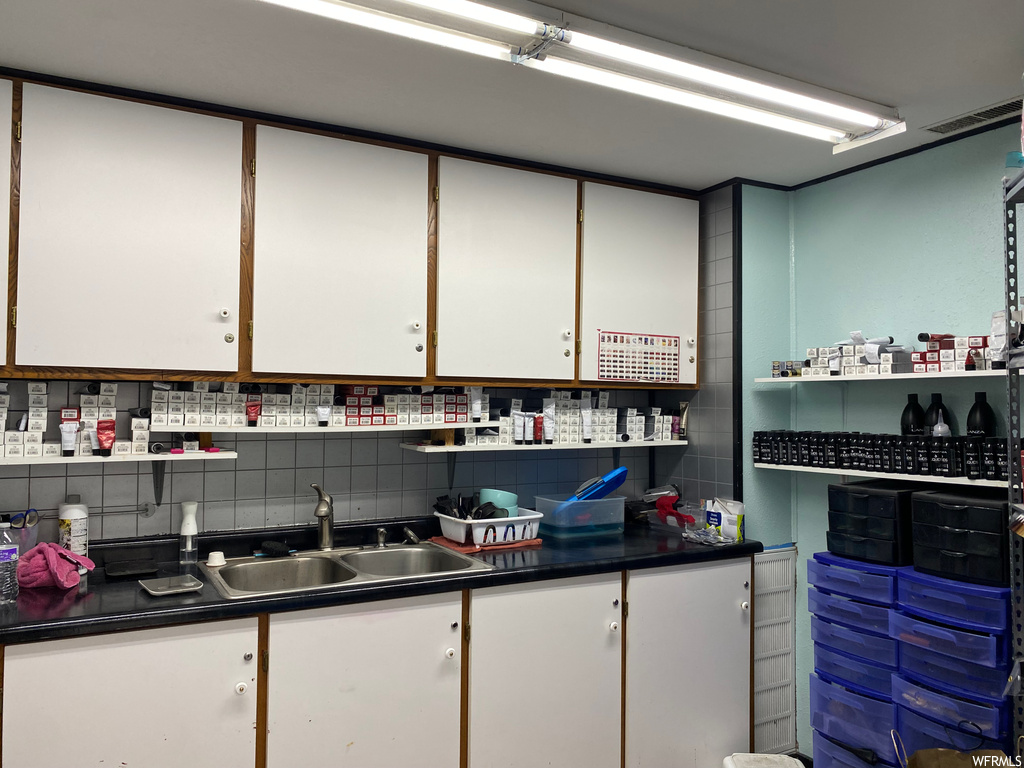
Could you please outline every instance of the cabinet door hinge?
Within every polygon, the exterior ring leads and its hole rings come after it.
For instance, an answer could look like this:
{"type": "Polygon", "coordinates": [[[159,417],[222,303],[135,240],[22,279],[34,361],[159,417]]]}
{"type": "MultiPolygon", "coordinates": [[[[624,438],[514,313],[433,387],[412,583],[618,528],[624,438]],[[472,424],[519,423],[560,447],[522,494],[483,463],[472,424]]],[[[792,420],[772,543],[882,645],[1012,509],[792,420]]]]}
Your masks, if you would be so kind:
{"type": "Polygon", "coordinates": [[[16,128],[15,133],[16,137],[16,141],[20,143],[22,140],[22,121],[18,121],[16,124],[16,128]]]}
{"type": "Polygon", "coordinates": [[[254,324],[253,321],[249,321],[248,324],[248,336],[249,340],[253,340],[253,328],[254,324]]]}
{"type": "Polygon", "coordinates": [[[10,318],[12,328],[16,328],[17,318],[17,307],[13,306],[11,309],[10,318]]]}
{"type": "Polygon", "coordinates": [[[575,351],[577,356],[581,355],[582,349],[582,344],[581,340],[577,339],[575,343],[575,351]]]}
{"type": "Polygon", "coordinates": [[[269,672],[269,649],[263,649],[261,656],[261,664],[263,673],[266,674],[269,672]]]}
{"type": "Polygon", "coordinates": [[[250,162],[250,168],[251,176],[255,178],[256,172],[256,162],[255,158],[252,158],[250,162]]]}
{"type": "Polygon", "coordinates": [[[624,620],[628,615],[628,601],[623,600],[622,616],[624,620]]]}
{"type": "Polygon", "coordinates": [[[434,199],[435,201],[439,201],[439,186],[435,186],[433,190],[434,199]]]}
{"type": "Polygon", "coordinates": [[[468,623],[464,625],[464,640],[467,645],[470,641],[471,631],[468,623]]]}
{"type": "Polygon", "coordinates": [[[438,345],[438,331],[434,330],[432,334],[432,344],[435,349],[438,345]]]}
{"type": "Polygon", "coordinates": [[[584,218],[584,214],[583,209],[579,209],[578,214],[579,214],[578,218],[579,222],[583,222],[584,218]]]}

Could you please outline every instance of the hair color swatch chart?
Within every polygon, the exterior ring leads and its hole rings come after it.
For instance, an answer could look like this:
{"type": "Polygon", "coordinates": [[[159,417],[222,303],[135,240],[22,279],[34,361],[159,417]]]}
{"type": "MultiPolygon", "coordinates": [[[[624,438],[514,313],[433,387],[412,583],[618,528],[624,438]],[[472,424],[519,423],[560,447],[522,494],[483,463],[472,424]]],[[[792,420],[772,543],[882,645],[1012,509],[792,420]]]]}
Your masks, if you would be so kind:
{"type": "Polygon", "coordinates": [[[674,336],[606,331],[598,329],[597,333],[599,342],[598,359],[598,378],[602,380],[673,382],[679,382],[679,363],[680,345],[678,336],[674,336]]]}

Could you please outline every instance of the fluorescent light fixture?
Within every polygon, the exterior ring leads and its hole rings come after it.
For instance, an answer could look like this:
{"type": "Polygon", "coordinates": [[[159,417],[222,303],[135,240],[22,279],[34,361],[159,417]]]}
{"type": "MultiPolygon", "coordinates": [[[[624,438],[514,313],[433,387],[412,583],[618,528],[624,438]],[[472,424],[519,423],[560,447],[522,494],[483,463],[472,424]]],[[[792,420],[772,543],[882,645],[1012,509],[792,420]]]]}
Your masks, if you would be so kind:
{"type": "Polygon", "coordinates": [[[885,122],[882,118],[835,104],[686,62],[606,40],[579,32],[573,32],[567,44],[571,47],[601,56],[720,89],[739,95],[745,96],[874,129],[885,127],[885,122]]]}
{"type": "Polygon", "coordinates": [[[519,34],[534,35],[538,34],[538,29],[544,26],[536,21],[520,15],[486,6],[467,0],[403,0],[407,3],[472,21],[481,23],[519,34]]]}
{"type": "Polygon", "coordinates": [[[554,74],[677,105],[700,110],[833,143],[847,137],[845,132],[729,102],[711,98],[663,85],[576,63],[549,57],[543,60],[531,60],[523,63],[527,66],[554,74]]]}
{"type": "Polygon", "coordinates": [[[680,106],[695,109],[832,143],[835,153],[903,132],[906,127],[892,111],[878,106],[879,115],[698,64],[537,21],[528,17],[468,0],[387,0],[375,9],[372,0],[258,0],[262,2],[494,59],[501,59],[549,73],[680,106]]]}
{"type": "Polygon", "coordinates": [[[494,59],[508,59],[509,46],[505,44],[495,43],[411,21],[325,0],[258,0],[274,5],[403,37],[463,51],[494,59]]]}

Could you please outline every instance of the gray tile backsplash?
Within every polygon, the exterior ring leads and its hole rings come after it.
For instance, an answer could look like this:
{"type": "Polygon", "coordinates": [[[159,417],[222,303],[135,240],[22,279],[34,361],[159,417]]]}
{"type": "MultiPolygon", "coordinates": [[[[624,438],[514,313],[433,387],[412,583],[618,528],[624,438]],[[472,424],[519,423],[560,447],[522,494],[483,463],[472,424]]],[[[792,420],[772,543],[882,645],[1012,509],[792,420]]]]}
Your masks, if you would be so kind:
{"type": "MultiPolygon", "coordinates": [[[[57,507],[69,493],[79,494],[90,509],[90,536],[95,540],[175,533],[180,527],[180,501],[198,501],[197,521],[202,531],[226,530],[313,523],[312,513],[317,498],[308,485],[315,481],[334,496],[337,520],[368,520],[430,514],[433,498],[448,491],[447,455],[414,453],[400,448],[400,443],[423,438],[423,431],[408,432],[299,434],[285,432],[213,434],[216,446],[238,452],[238,460],[197,460],[168,462],[161,505],[149,519],[138,514],[139,506],[154,500],[151,462],[140,462],[0,466],[0,511],[18,511],[34,506],[41,514],[40,540],[56,540],[57,507]]],[[[481,487],[496,486],[518,492],[521,506],[533,506],[535,494],[571,494],[584,480],[613,469],[611,448],[574,451],[555,450],[474,452],[457,455],[454,492],[468,494],[481,487]]],[[[631,497],[649,487],[649,449],[622,447],[621,462],[630,472],[622,493],[631,497]]],[[[149,402],[150,383],[122,382],[118,388],[118,438],[130,434],[127,410],[149,402]]],[[[49,415],[46,442],[58,442],[59,407],[68,403],[69,382],[49,382],[49,415]]],[[[26,384],[15,381],[10,384],[11,402],[8,423],[13,425],[27,407],[26,384]]],[[[611,405],[640,406],[648,404],[648,392],[611,391],[611,405]]],[[[522,397],[524,390],[491,389],[499,397],[522,397]]],[[[71,404],[77,404],[81,382],[70,382],[71,404]]],[[[670,452],[682,449],[658,448],[670,452]]]]}

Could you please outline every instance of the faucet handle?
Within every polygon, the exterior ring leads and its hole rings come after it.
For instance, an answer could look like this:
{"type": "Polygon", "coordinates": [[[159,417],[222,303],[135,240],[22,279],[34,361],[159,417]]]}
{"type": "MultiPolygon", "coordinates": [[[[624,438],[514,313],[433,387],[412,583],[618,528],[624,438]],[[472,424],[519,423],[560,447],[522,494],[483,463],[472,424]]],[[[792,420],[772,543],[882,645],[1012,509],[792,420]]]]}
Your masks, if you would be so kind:
{"type": "Polygon", "coordinates": [[[376,548],[382,548],[386,546],[386,542],[387,532],[386,528],[382,527],[378,527],[376,530],[376,548]]]}
{"type": "Polygon", "coordinates": [[[312,488],[318,493],[320,502],[325,502],[329,505],[333,505],[333,500],[331,496],[324,491],[319,485],[315,483],[311,483],[310,486],[312,488]]]}

